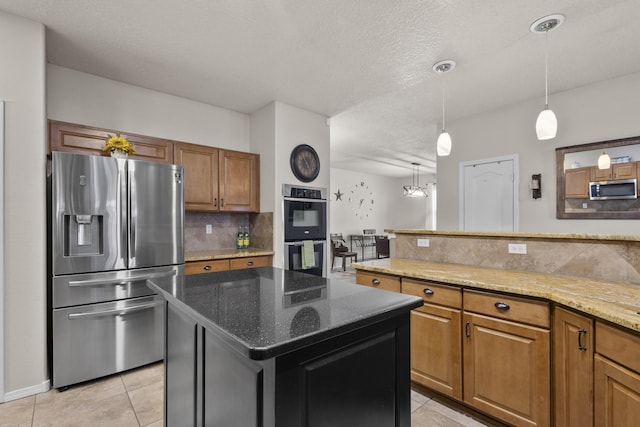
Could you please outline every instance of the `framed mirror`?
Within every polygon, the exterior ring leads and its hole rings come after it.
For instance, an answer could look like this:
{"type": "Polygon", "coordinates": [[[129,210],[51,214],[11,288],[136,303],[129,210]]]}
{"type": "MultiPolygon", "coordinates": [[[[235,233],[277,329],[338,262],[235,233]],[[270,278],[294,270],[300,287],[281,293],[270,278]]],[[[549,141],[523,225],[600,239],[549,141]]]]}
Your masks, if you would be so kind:
{"type": "Polygon", "coordinates": [[[557,219],[640,219],[640,201],[637,183],[640,173],[640,137],[636,137],[556,148],[557,204],[557,219]],[[598,167],[598,159],[604,153],[609,156],[610,164],[608,168],[598,167]]]}

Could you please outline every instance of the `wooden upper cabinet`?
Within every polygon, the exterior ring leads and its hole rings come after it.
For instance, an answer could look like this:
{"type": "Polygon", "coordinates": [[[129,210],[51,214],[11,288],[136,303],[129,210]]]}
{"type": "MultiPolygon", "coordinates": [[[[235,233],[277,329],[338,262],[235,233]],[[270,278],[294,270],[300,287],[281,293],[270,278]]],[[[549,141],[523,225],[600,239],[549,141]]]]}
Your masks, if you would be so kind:
{"type": "Polygon", "coordinates": [[[227,150],[220,150],[219,157],[219,185],[220,211],[235,212],[259,212],[259,181],[260,177],[259,160],[259,155],[249,153],[227,150]]]}
{"type": "Polygon", "coordinates": [[[150,137],[104,129],[69,123],[49,120],[49,152],[56,151],[75,152],[106,156],[110,154],[102,150],[109,136],[118,135],[125,137],[133,144],[136,152],[130,158],[169,163],[173,163],[173,154],[172,141],[159,138],[150,137]]]}
{"type": "Polygon", "coordinates": [[[589,198],[589,184],[592,172],[592,167],[582,167],[584,168],[569,169],[565,171],[565,198],[589,198]]]}
{"type": "Polygon", "coordinates": [[[175,163],[184,166],[184,188],[185,210],[200,211],[219,211],[218,184],[218,160],[219,150],[212,147],[176,142],[174,145],[174,159],[175,163]]]}
{"type": "Polygon", "coordinates": [[[594,181],[613,180],[622,179],[633,179],[638,177],[637,170],[638,166],[638,162],[626,162],[624,163],[620,163],[612,164],[610,168],[606,169],[600,169],[596,166],[591,168],[591,180],[594,181]]]}
{"type": "Polygon", "coordinates": [[[259,156],[255,154],[219,149],[207,146],[175,142],[174,147],[174,155],[176,164],[184,165],[185,199],[185,210],[198,211],[246,212],[259,212],[259,156]]]}

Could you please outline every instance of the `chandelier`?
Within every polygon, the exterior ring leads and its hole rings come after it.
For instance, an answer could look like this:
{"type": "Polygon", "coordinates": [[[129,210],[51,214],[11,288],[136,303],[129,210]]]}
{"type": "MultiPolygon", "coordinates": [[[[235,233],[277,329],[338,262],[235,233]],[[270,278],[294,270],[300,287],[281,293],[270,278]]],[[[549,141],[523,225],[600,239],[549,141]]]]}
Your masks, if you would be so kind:
{"type": "Polygon", "coordinates": [[[412,185],[407,185],[403,186],[403,192],[404,196],[409,197],[428,197],[427,191],[427,187],[420,187],[419,182],[419,163],[412,163],[412,185]]]}

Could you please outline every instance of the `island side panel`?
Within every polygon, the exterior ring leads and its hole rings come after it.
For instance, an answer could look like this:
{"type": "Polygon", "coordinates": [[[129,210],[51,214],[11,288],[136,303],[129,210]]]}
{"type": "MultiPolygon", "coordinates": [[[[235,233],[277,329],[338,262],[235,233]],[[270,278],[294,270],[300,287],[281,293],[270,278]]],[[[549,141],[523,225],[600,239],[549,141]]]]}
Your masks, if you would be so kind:
{"type": "Polygon", "coordinates": [[[409,313],[356,330],[344,335],[277,358],[276,365],[277,376],[276,389],[276,418],[279,427],[346,427],[363,424],[369,427],[410,427],[409,313]]]}
{"type": "Polygon", "coordinates": [[[196,385],[197,365],[197,333],[198,327],[196,322],[170,304],[167,304],[165,352],[165,426],[182,426],[187,427],[196,426],[196,407],[197,389],[196,385]]]}

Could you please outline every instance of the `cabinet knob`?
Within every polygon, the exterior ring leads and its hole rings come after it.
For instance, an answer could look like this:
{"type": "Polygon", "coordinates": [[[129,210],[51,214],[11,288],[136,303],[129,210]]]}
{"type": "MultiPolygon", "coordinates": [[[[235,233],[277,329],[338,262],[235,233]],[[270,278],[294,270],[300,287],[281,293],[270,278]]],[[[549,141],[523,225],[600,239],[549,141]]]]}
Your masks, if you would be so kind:
{"type": "Polygon", "coordinates": [[[376,286],[380,284],[380,280],[378,279],[372,279],[372,284],[376,286]]]}
{"type": "Polygon", "coordinates": [[[497,309],[502,310],[507,310],[511,307],[506,303],[502,302],[497,302],[494,304],[497,309]]]}
{"type": "Polygon", "coordinates": [[[434,291],[432,289],[428,288],[424,288],[423,293],[426,295],[433,295],[434,293],[434,291]]]}
{"type": "Polygon", "coordinates": [[[255,264],[251,261],[249,261],[245,264],[247,264],[247,266],[252,266],[255,264]]]}
{"type": "Polygon", "coordinates": [[[202,268],[207,271],[211,269],[211,266],[209,265],[207,265],[202,268]]]}

